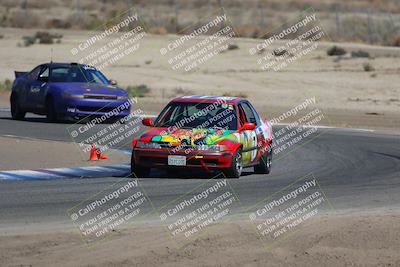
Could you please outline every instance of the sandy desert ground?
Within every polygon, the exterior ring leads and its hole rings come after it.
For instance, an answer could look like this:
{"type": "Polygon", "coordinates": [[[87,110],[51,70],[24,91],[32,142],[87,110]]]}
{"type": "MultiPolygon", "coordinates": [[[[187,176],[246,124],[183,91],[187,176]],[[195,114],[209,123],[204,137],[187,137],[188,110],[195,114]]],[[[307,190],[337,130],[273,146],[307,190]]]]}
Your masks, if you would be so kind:
{"type": "Polygon", "coordinates": [[[7,266],[165,266],[400,266],[400,256],[398,252],[400,248],[400,218],[398,214],[384,215],[322,215],[305,225],[300,225],[293,234],[284,241],[270,244],[264,243],[249,224],[242,221],[220,224],[215,227],[212,232],[195,240],[184,247],[178,248],[166,233],[164,229],[156,226],[139,226],[129,229],[118,230],[113,237],[105,242],[88,247],[83,243],[79,234],[75,232],[39,233],[34,233],[26,235],[0,235],[0,261],[7,266]]]}
{"type": "MultiPolygon", "coordinates": [[[[239,49],[226,51],[212,58],[195,71],[187,72],[173,70],[165,58],[161,56],[160,49],[178,37],[172,35],[146,35],[140,42],[140,48],[135,52],[125,57],[103,70],[107,77],[117,80],[122,87],[145,84],[151,90],[148,96],[140,99],[139,106],[143,107],[145,112],[156,113],[172,98],[179,94],[232,95],[244,95],[253,102],[264,118],[273,118],[301,103],[307,98],[316,97],[317,105],[329,118],[325,124],[343,127],[351,127],[396,130],[400,130],[400,69],[400,48],[372,46],[360,44],[339,44],[349,52],[341,58],[327,56],[326,51],[333,43],[320,43],[317,49],[278,72],[261,70],[256,62],[257,58],[249,55],[249,49],[255,45],[257,41],[253,39],[236,39],[231,42],[238,45],[239,49]],[[371,58],[351,58],[349,53],[361,49],[369,53],[371,58]],[[363,63],[368,63],[376,70],[366,72],[363,68],[363,63]]],[[[28,71],[38,64],[50,61],[52,49],[54,62],[69,62],[79,60],[69,51],[79,43],[86,40],[94,32],[56,30],[64,36],[60,44],[47,45],[37,44],[27,47],[17,47],[18,43],[23,43],[22,36],[33,35],[37,30],[23,30],[4,28],[0,31],[4,37],[0,42],[0,80],[14,78],[13,70],[28,71]]],[[[272,52],[272,48],[264,53],[272,52]]]]}

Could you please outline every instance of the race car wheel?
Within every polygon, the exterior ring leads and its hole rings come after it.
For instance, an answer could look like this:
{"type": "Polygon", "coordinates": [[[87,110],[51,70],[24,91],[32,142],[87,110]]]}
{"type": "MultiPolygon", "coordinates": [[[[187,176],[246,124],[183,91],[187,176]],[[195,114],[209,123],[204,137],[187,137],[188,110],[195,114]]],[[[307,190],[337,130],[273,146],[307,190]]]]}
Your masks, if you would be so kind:
{"type": "Polygon", "coordinates": [[[133,178],[145,178],[149,176],[150,172],[150,168],[143,167],[136,164],[134,158],[134,151],[132,151],[131,158],[131,175],[129,175],[133,178]]]}
{"type": "Polygon", "coordinates": [[[231,167],[225,170],[224,171],[225,176],[228,178],[239,178],[241,174],[243,169],[242,156],[242,150],[239,148],[235,153],[232,159],[231,167]]]}
{"type": "Polygon", "coordinates": [[[254,166],[254,169],[255,173],[262,174],[269,174],[271,170],[272,156],[272,150],[270,147],[265,154],[261,157],[260,162],[258,165],[254,166]]]}
{"type": "Polygon", "coordinates": [[[46,99],[46,120],[49,122],[56,122],[58,118],[54,103],[52,98],[50,97],[46,99]]]}
{"type": "Polygon", "coordinates": [[[25,118],[26,112],[23,111],[20,106],[18,102],[18,97],[15,95],[14,94],[11,98],[11,111],[12,119],[17,120],[21,120],[25,118]]]}

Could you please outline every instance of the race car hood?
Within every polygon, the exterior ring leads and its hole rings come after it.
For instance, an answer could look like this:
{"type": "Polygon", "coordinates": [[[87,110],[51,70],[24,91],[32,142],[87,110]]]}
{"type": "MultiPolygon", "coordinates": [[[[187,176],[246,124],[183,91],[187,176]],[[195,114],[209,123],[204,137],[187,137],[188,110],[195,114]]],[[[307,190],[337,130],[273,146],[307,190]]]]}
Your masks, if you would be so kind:
{"type": "Polygon", "coordinates": [[[238,142],[237,136],[235,135],[236,131],[232,130],[212,129],[195,128],[193,129],[178,129],[170,132],[167,128],[162,128],[154,127],[147,130],[141,137],[138,141],[145,142],[154,142],[167,144],[174,145],[212,145],[224,140],[229,140],[234,142],[238,142]]]}
{"type": "Polygon", "coordinates": [[[120,88],[110,85],[91,83],[51,83],[51,85],[50,86],[71,94],[99,94],[104,95],[123,96],[128,95],[126,91],[120,88]]]}

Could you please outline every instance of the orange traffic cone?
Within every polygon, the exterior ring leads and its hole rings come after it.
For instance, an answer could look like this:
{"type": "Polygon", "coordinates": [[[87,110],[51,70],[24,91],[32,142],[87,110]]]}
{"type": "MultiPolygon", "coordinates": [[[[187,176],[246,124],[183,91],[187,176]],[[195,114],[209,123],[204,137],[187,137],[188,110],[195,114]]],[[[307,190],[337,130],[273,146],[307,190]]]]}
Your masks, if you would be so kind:
{"type": "Polygon", "coordinates": [[[93,144],[91,145],[90,156],[89,161],[97,161],[99,160],[98,153],[97,154],[98,149],[96,148],[95,144],[93,144]]]}
{"type": "Polygon", "coordinates": [[[96,154],[98,159],[108,160],[107,159],[109,158],[103,153],[101,153],[100,149],[96,149],[96,154]]]}
{"type": "Polygon", "coordinates": [[[103,153],[101,153],[99,149],[100,154],[99,152],[99,156],[98,157],[103,160],[107,160],[109,158],[103,153]]]}

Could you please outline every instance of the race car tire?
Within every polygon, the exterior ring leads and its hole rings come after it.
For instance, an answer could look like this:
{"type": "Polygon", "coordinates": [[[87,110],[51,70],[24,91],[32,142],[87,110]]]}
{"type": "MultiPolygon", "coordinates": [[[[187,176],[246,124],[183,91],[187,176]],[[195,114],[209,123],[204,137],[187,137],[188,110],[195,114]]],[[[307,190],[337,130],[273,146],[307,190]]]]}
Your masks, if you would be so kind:
{"type": "Polygon", "coordinates": [[[46,118],[47,122],[57,122],[58,118],[58,115],[55,108],[54,102],[51,96],[46,99],[46,118]]]}
{"type": "Polygon", "coordinates": [[[134,155],[134,151],[132,151],[131,158],[131,172],[130,176],[133,178],[144,178],[149,177],[150,171],[152,169],[144,167],[143,167],[135,163],[134,155]]]}
{"type": "Polygon", "coordinates": [[[242,172],[243,168],[242,156],[242,152],[241,148],[238,148],[232,158],[231,167],[223,171],[225,176],[228,178],[239,178],[242,172]]]}
{"type": "Polygon", "coordinates": [[[17,120],[22,120],[25,118],[26,112],[22,110],[20,106],[18,101],[18,97],[16,95],[12,95],[11,100],[11,113],[12,119],[17,120]]]}
{"type": "Polygon", "coordinates": [[[270,147],[265,154],[262,156],[258,165],[254,166],[254,169],[255,173],[260,174],[269,174],[271,170],[272,156],[272,150],[270,147]]]}

